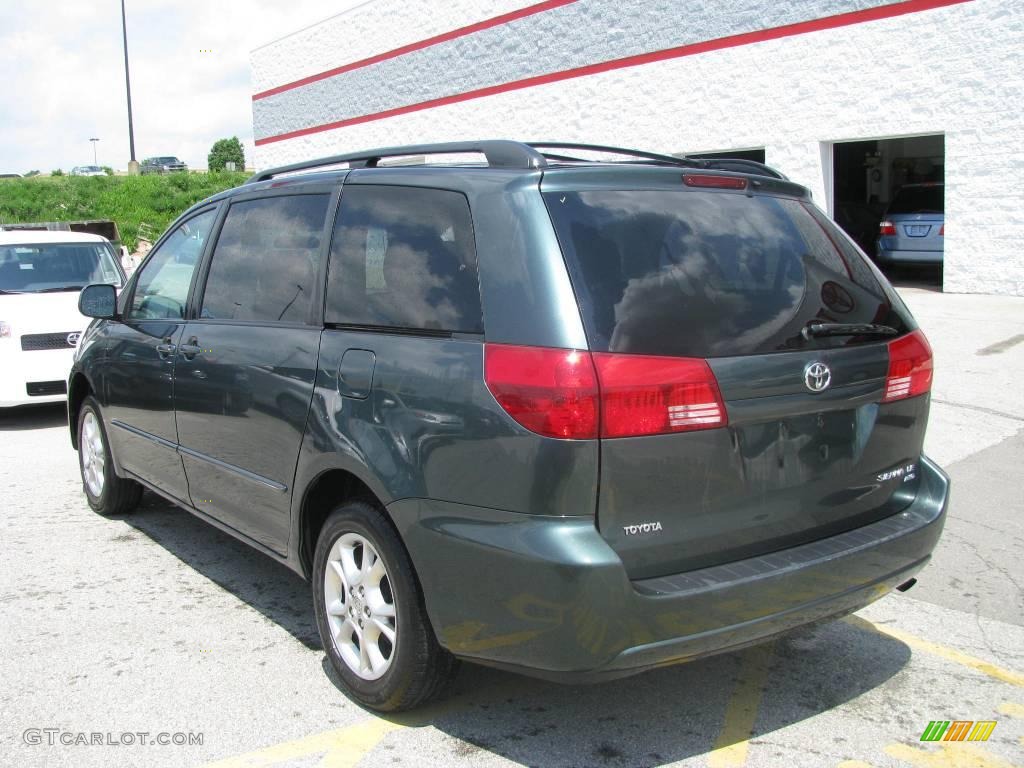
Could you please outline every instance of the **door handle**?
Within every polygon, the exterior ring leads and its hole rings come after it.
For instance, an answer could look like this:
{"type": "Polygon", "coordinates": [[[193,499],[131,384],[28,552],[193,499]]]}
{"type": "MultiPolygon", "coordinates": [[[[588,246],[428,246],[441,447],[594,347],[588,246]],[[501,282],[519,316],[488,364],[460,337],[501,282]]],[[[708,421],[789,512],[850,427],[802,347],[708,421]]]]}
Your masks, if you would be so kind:
{"type": "Polygon", "coordinates": [[[179,349],[180,351],[186,359],[190,360],[197,356],[203,349],[198,344],[197,338],[193,336],[189,338],[188,343],[180,345],[179,349]]]}
{"type": "Polygon", "coordinates": [[[167,337],[159,344],[155,348],[158,354],[162,359],[173,354],[176,350],[176,345],[172,343],[171,337],[167,337]]]}

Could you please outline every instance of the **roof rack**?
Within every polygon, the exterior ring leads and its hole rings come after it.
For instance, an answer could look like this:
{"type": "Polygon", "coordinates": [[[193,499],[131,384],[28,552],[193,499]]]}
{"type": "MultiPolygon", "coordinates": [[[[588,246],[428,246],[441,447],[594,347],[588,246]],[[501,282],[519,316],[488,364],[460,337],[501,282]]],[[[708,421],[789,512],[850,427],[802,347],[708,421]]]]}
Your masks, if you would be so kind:
{"type": "Polygon", "coordinates": [[[542,150],[572,150],[613,154],[650,162],[681,167],[722,170],[761,175],[787,180],[780,172],[759,162],[738,158],[708,159],[669,155],[640,150],[602,145],[565,142],[530,142],[524,143],[508,140],[485,140],[481,141],[442,143],[400,146],[332,156],[271,168],[253,175],[246,183],[263,182],[283,174],[309,170],[347,163],[350,168],[376,168],[382,159],[402,156],[476,153],[483,154],[489,166],[499,168],[534,169],[547,167],[548,161],[563,162],[587,162],[587,159],[542,150]]]}
{"type": "MultiPolygon", "coordinates": [[[[711,170],[720,170],[768,176],[782,180],[788,180],[786,176],[777,170],[760,162],[739,158],[718,158],[714,159],[660,154],[647,151],[600,145],[559,142],[528,142],[528,146],[540,150],[548,149],[565,150],[582,150],[615,154],[672,165],[711,170]]],[[[584,159],[541,151],[543,155],[548,160],[572,162],[580,162],[584,159]]]]}
{"type": "Polygon", "coordinates": [[[491,167],[528,169],[545,167],[546,163],[544,156],[528,145],[510,140],[485,140],[472,142],[457,142],[399,146],[333,156],[267,169],[252,176],[246,183],[266,181],[282,174],[346,163],[352,168],[376,167],[381,159],[413,155],[474,153],[482,153],[491,167]]]}
{"type": "MultiPolygon", "coordinates": [[[[581,150],[614,154],[654,161],[660,163],[688,167],[702,167],[700,160],[632,149],[609,146],[580,143],[554,142],[527,142],[527,146],[537,150],[546,149],[567,150],[581,150]]],[[[574,158],[546,153],[542,153],[545,158],[566,161],[584,161],[584,158],[574,158]]]]}
{"type": "Polygon", "coordinates": [[[713,170],[720,170],[766,176],[786,181],[789,178],[776,169],[763,163],[743,158],[687,158],[699,164],[703,168],[713,170]]]}

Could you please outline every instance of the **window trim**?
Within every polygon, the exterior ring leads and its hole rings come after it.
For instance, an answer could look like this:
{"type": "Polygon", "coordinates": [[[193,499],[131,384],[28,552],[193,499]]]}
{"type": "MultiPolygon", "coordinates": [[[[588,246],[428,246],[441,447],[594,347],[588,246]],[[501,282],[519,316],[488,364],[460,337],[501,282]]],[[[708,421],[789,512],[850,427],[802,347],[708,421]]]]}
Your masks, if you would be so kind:
{"type": "Polygon", "coordinates": [[[341,187],[339,182],[324,183],[268,189],[233,196],[225,200],[212,233],[210,247],[205,253],[197,273],[197,277],[186,314],[189,322],[204,324],[224,324],[275,327],[323,328],[323,304],[325,295],[326,263],[329,257],[330,241],[333,232],[334,218],[341,187]],[[325,194],[329,195],[324,225],[320,240],[320,257],[309,310],[303,321],[242,320],[201,317],[201,311],[213,258],[228,215],[235,204],[277,197],[290,197],[325,194]]]}
{"type": "Polygon", "coordinates": [[[191,277],[185,304],[185,316],[179,320],[170,320],[174,322],[186,322],[189,318],[193,294],[196,287],[196,280],[213,240],[213,235],[219,230],[219,223],[222,216],[222,203],[219,201],[213,204],[194,211],[188,211],[173,222],[155,243],[146,257],[135,269],[122,290],[122,296],[126,296],[121,312],[122,322],[147,322],[146,318],[130,318],[128,313],[133,303],[141,274],[163,247],[172,234],[184,224],[211,211],[215,213],[210,232],[191,277]]]}

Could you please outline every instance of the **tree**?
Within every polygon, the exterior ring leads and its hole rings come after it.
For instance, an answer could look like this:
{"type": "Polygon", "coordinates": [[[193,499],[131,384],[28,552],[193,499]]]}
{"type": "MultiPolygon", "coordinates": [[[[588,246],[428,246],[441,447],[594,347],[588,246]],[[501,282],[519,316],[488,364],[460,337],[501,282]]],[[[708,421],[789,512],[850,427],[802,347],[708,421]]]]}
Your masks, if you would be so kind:
{"type": "Polygon", "coordinates": [[[101,167],[105,174],[109,176],[113,176],[114,175],[114,171],[112,167],[108,166],[103,166],[101,167]]]}
{"type": "Polygon", "coordinates": [[[244,150],[238,138],[233,136],[229,139],[220,139],[214,143],[208,156],[208,171],[223,171],[227,162],[234,162],[237,171],[244,171],[245,163],[244,150]]]}
{"type": "Polygon", "coordinates": [[[56,177],[61,176],[65,175],[64,174],[63,170],[58,168],[59,169],[56,169],[52,170],[50,175],[56,177]]]}

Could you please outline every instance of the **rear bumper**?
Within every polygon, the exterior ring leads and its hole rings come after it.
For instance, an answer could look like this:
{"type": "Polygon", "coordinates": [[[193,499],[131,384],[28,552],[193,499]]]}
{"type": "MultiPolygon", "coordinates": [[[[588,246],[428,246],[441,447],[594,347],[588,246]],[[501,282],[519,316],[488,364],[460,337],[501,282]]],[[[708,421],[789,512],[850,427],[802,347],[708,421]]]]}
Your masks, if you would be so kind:
{"type": "Polygon", "coordinates": [[[879,246],[877,250],[876,262],[884,264],[908,263],[929,264],[943,264],[943,250],[901,250],[889,249],[879,246]]]}
{"type": "Polygon", "coordinates": [[[410,552],[424,590],[428,613],[442,645],[458,656],[531,675],[567,682],[583,682],[624,676],[753,644],[808,624],[849,613],[880,598],[925,566],[943,528],[948,500],[949,478],[932,462],[922,456],[920,489],[914,504],[897,515],[841,535],[769,555],[663,578],[629,581],[621,562],[587,518],[541,518],[427,500],[402,500],[389,507],[410,552]]]}

